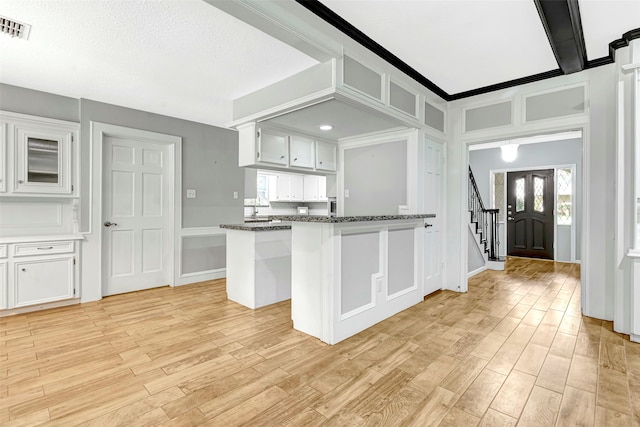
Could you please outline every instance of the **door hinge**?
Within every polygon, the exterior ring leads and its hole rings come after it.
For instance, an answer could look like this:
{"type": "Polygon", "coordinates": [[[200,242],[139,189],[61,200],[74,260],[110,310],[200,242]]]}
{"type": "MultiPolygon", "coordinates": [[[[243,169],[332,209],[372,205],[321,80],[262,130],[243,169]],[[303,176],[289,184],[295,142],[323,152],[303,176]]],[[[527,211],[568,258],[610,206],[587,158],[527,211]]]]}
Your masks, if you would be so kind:
{"type": "Polygon", "coordinates": [[[260,152],[257,152],[256,155],[259,160],[260,157],[260,152]]]}
{"type": "Polygon", "coordinates": [[[74,136],[72,133],[71,138],[71,142],[74,142],[74,136]]]}
{"type": "Polygon", "coordinates": [[[74,189],[74,185],[71,185],[71,190],[73,193],[74,189]]]}
{"type": "Polygon", "coordinates": [[[76,290],[74,287],[73,292],[74,297],[76,294],[76,290]]]}
{"type": "Polygon", "coordinates": [[[260,131],[257,131],[256,133],[256,137],[259,138],[260,138],[260,131]]]}
{"type": "Polygon", "coordinates": [[[73,265],[76,265],[76,260],[74,256],[73,261],[73,265]]]}

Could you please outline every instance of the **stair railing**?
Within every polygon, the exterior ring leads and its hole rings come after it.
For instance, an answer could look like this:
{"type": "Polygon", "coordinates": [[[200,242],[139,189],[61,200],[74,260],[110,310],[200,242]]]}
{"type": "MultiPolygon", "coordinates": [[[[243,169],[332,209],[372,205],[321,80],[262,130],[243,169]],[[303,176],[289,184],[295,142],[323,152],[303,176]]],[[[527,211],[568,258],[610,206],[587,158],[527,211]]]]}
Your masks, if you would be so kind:
{"type": "Polygon", "coordinates": [[[468,192],[468,208],[471,214],[471,221],[476,224],[476,232],[480,234],[480,238],[481,242],[484,246],[485,252],[489,253],[488,260],[498,260],[498,248],[500,243],[498,237],[498,222],[497,220],[499,209],[486,209],[479,192],[471,167],[469,167],[468,192]]]}

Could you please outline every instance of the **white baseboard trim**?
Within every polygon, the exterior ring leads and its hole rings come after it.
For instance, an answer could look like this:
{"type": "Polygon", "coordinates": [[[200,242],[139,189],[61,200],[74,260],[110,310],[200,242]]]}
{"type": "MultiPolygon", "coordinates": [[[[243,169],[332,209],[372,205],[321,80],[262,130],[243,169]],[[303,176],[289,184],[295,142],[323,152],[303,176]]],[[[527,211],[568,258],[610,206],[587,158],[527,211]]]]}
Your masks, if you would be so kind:
{"type": "Polygon", "coordinates": [[[482,272],[483,271],[487,270],[487,266],[486,265],[467,273],[467,278],[469,278],[473,276],[482,272]]]}
{"type": "Polygon", "coordinates": [[[630,341],[640,343],[640,335],[634,334],[630,334],[630,341]]]}
{"type": "Polygon", "coordinates": [[[191,284],[206,281],[220,279],[226,277],[226,268],[200,273],[194,273],[182,275],[181,277],[176,280],[175,286],[179,286],[191,284]]]}
{"type": "Polygon", "coordinates": [[[9,309],[4,310],[0,310],[0,317],[4,317],[9,316],[43,310],[79,304],[81,299],[77,298],[67,300],[51,302],[50,303],[38,304],[30,306],[20,307],[9,309]]]}
{"type": "Polygon", "coordinates": [[[486,265],[488,269],[498,271],[503,271],[504,269],[505,262],[503,261],[496,261],[488,260],[486,265]]]}

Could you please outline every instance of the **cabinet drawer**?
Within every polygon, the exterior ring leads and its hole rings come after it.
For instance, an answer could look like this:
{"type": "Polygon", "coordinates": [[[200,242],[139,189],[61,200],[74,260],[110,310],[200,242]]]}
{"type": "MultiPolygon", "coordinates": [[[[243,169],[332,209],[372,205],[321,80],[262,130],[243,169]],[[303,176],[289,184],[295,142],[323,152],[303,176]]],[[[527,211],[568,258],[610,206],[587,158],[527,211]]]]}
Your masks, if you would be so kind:
{"type": "Polygon", "coordinates": [[[74,241],[57,241],[55,242],[48,242],[26,243],[15,244],[13,255],[16,256],[24,256],[41,255],[74,252],[74,241]]]}
{"type": "Polygon", "coordinates": [[[6,244],[2,244],[1,246],[0,244],[0,258],[6,258],[7,256],[7,246],[6,244]]]}

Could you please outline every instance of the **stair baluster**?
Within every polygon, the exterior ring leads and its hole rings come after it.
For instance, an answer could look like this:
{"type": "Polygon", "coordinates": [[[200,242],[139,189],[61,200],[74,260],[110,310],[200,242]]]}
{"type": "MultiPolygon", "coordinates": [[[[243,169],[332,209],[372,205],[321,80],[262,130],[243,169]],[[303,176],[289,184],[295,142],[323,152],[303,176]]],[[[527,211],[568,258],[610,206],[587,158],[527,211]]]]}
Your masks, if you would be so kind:
{"type": "Polygon", "coordinates": [[[499,253],[498,248],[500,243],[498,237],[498,224],[497,220],[499,209],[486,209],[482,200],[471,168],[469,166],[468,193],[468,208],[471,214],[471,220],[476,226],[476,231],[480,236],[481,243],[484,245],[485,252],[488,252],[488,260],[495,261],[499,259],[499,253]]]}

